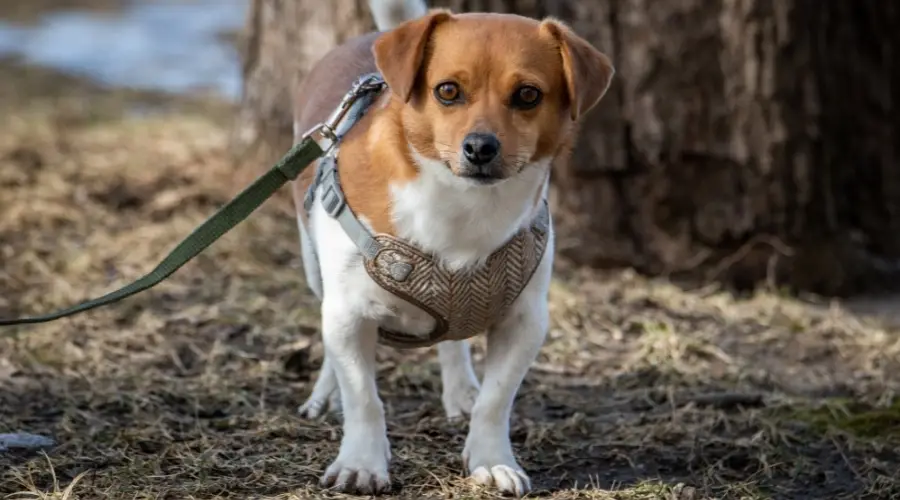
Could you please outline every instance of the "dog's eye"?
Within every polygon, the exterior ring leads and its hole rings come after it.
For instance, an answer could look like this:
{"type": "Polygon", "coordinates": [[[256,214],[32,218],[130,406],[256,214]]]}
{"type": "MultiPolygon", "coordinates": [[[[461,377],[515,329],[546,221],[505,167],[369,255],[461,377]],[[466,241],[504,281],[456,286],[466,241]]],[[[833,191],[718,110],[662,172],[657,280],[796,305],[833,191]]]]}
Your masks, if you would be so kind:
{"type": "Polygon", "coordinates": [[[531,109],[538,105],[542,97],[542,92],[537,88],[526,84],[525,86],[519,87],[513,94],[510,101],[511,106],[520,109],[531,109]]]}
{"type": "Polygon", "coordinates": [[[451,82],[440,83],[435,89],[434,93],[436,97],[442,104],[447,105],[453,104],[459,100],[461,96],[461,94],[458,84],[451,82]]]}

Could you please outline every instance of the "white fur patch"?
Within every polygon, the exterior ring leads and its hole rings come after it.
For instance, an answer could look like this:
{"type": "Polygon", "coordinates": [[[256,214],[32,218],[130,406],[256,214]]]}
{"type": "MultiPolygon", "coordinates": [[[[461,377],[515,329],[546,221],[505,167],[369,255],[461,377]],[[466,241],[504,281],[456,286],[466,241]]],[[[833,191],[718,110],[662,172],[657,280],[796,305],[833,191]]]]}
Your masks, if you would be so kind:
{"type": "Polygon", "coordinates": [[[469,180],[455,176],[443,162],[426,158],[414,151],[410,145],[413,157],[420,171],[415,180],[391,186],[393,222],[399,237],[437,256],[451,269],[459,269],[479,265],[519,230],[529,224],[536,214],[536,194],[546,179],[549,159],[527,166],[517,175],[492,185],[478,185],[469,180]]]}

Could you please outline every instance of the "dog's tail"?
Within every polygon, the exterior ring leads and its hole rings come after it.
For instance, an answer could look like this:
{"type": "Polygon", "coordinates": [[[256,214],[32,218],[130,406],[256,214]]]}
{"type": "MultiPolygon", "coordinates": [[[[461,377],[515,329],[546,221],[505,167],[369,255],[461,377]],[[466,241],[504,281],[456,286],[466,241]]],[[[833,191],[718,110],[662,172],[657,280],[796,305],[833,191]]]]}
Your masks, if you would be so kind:
{"type": "Polygon", "coordinates": [[[425,0],[367,0],[374,19],[376,26],[379,31],[387,31],[406,21],[414,19],[425,15],[428,9],[425,0]]]}

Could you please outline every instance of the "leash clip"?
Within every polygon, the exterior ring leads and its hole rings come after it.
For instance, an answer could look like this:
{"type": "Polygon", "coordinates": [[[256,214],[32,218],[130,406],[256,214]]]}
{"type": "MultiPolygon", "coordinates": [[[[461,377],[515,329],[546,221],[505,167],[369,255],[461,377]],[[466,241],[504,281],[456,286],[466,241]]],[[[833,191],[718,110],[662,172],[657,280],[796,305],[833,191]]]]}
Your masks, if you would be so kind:
{"type": "MultiPolygon", "coordinates": [[[[352,107],[361,99],[366,98],[371,99],[383,90],[386,85],[382,77],[376,73],[371,73],[358,78],[342,99],[339,105],[325,121],[313,127],[302,136],[303,139],[312,138],[319,146],[326,155],[340,139],[338,130],[342,128],[349,130],[349,126],[344,126],[344,121],[352,107]]],[[[362,114],[356,113],[352,118],[353,122],[359,119],[362,114]]]]}

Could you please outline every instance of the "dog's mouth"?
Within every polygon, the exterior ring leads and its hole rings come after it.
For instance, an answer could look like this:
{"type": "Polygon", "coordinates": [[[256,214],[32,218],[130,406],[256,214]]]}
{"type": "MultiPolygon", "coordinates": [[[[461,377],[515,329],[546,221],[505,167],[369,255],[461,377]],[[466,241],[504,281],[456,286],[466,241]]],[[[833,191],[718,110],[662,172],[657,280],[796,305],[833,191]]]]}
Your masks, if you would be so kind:
{"type": "Polygon", "coordinates": [[[470,180],[479,185],[489,185],[494,184],[504,179],[503,175],[498,175],[493,173],[477,172],[463,172],[460,177],[470,180]]]}
{"type": "Polygon", "coordinates": [[[498,157],[498,159],[487,164],[480,165],[474,164],[465,160],[460,161],[457,168],[452,170],[457,176],[466,180],[473,184],[481,186],[493,185],[503,180],[507,177],[501,162],[498,157]]]}

